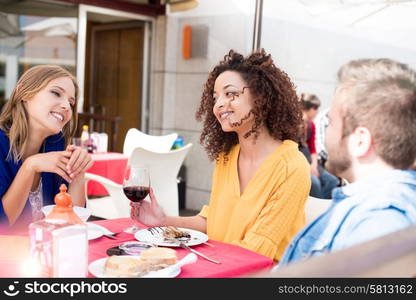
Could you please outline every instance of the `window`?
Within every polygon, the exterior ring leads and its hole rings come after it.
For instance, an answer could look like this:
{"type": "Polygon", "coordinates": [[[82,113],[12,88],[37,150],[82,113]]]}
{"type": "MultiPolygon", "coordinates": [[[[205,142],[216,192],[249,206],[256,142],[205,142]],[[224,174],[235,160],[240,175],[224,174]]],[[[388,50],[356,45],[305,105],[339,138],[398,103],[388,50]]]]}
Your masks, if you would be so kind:
{"type": "Polygon", "coordinates": [[[11,3],[6,12],[0,12],[0,98],[7,99],[10,95],[19,77],[28,69],[33,66],[43,64],[54,64],[62,66],[74,74],[76,69],[77,11],[77,7],[71,4],[73,6],[63,8],[61,4],[49,2],[44,7],[38,4],[42,2],[28,1],[24,1],[23,6],[17,6],[17,0],[15,4],[11,3]],[[27,15],[22,12],[29,12],[34,15],[27,15]],[[65,12],[65,16],[61,15],[65,12]]]}

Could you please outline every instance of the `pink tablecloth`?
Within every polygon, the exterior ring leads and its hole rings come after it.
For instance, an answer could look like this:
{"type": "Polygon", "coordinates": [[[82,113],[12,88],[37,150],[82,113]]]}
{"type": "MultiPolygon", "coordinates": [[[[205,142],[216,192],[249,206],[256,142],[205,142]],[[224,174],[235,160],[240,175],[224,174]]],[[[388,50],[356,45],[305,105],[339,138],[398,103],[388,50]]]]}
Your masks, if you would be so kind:
{"type": "MultiPolygon", "coordinates": [[[[89,173],[96,174],[109,179],[119,184],[121,184],[123,180],[123,174],[127,164],[128,157],[122,153],[108,152],[106,153],[100,153],[92,154],[92,158],[94,162],[93,166],[88,170],[89,173]]],[[[100,184],[93,181],[89,181],[87,188],[87,194],[90,196],[103,196],[108,194],[104,187],[100,184]]]]}
{"type": "MultiPolygon", "coordinates": [[[[273,265],[273,261],[269,258],[237,246],[220,242],[209,241],[214,247],[202,244],[192,248],[210,257],[220,261],[222,264],[216,264],[208,261],[203,258],[199,257],[195,264],[185,265],[178,277],[188,277],[203,278],[212,277],[210,278],[236,277],[247,276],[253,273],[265,270],[273,265]]],[[[120,239],[115,240],[104,237],[93,240],[89,242],[89,262],[99,259],[103,257],[107,257],[106,252],[107,249],[118,245],[123,242],[131,240],[135,240],[133,235],[124,232],[116,236],[120,239]]],[[[100,221],[96,221],[96,223],[109,229],[114,232],[122,231],[125,228],[130,226],[132,221],[126,217],[122,219],[117,219],[100,221]]],[[[190,252],[184,249],[175,248],[176,249],[179,260],[190,252]]]]}

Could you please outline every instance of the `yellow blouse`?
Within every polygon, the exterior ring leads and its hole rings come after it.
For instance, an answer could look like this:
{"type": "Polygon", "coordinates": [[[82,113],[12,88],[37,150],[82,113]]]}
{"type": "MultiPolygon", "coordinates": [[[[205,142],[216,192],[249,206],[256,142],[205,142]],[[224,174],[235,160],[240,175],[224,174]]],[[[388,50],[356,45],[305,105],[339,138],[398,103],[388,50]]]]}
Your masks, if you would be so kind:
{"type": "Polygon", "coordinates": [[[238,159],[240,148],[239,144],[233,147],[228,156],[228,160],[224,165],[224,157],[221,155],[214,169],[211,196],[209,206],[204,206],[199,215],[207,219],[207,233],[210,239],[235,244],[271,258],[277,262],[293,237],[305,224],[304,207],[310,188],[310,167],[303,154],[298,151],[298,145],[290,140],[286,140],[273,151],[262,163],[248,183],[244,191],[241,195],[238,174],[238,159]]]}

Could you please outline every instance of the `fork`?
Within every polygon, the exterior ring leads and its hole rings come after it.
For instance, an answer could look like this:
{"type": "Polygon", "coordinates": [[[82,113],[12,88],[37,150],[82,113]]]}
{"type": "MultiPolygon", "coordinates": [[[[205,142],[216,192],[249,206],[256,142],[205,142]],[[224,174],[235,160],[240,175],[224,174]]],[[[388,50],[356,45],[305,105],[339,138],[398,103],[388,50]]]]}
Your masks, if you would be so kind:
{"type": "Polygon", "coordinates": [[[111,233],[103,234],[103,235],[109,238],[114,239],[119,239],[115,236],[121,233],[121,231],[119,232],[112,233],[110,234],[111,233]]]}
{"type": "MultiPolygon", "coordinates": [[[[155,233],[159,233],[159,232],[163,233],[163,228],[159,227],[151,227],[146,229],[149,231],[154,237],[155,233]]],[[[171,238],[172,241],[181,241],[181,240],[185,242],[190,240],[190,238],[171,238]]],[[[204,242],[202,243],[211,247],[215,247],[216,246],[208,242],[204,242]]]]}
{"type": "Polygon", "coordinates": [[[160,227],[150,227],[146,229],[153,235],[156,233],[162,232],[163,234],[163,229],[160,227]]]}

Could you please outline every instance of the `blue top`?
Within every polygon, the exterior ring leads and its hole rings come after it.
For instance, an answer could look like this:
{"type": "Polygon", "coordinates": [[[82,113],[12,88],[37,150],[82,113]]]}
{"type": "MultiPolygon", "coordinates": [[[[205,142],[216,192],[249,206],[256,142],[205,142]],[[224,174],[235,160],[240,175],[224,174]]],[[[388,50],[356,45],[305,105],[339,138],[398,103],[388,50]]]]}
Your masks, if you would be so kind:
{"type": "Polygon", "coordinates": [[[352,246],[407,227],[416,223],[416,171],[393,170],[385,172],[374,177],[339,188],[333,190],[333,203],[327,211],[300,231],[287,248],[279,266],[307,258],[314,255],[320,255],[352,246]]]}
{"type": "MultiPolygon", "coordinates": [[[[9,139],[3,130],[0,130],[0,200],[3,196],[5,194],[12,183],[18,171],[22,164],[21,160],[15,163],[12,158],[7,160],[10,144],[9,139]]],[[[63,183],[67,184],[67,182],[58,175],[54,173],[41,172],[43,199],[43,205],[54,204],[54,198],[57,193],[59,193],[59,186],[63,183]]],[[[53,135],[45,139],[44,146],[39,152],[63,151],[65,146],[65,140],[62,134],[61,133],[53,135]]],[[[5,214],[2,201],[0,201],[0,226],[8,225],[8,220],[5,214]]],[[[15,224],[18,224],[28,213],[31,217],[31,207],[29,201],[27,201],[24,209],[20,217],[17,219],[15,224]]]]}

